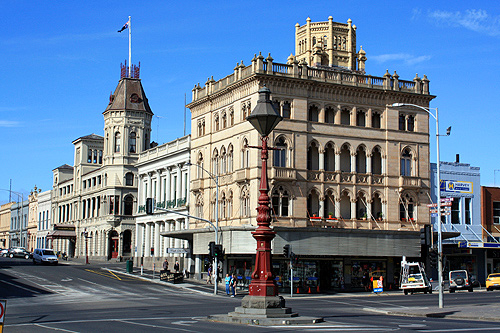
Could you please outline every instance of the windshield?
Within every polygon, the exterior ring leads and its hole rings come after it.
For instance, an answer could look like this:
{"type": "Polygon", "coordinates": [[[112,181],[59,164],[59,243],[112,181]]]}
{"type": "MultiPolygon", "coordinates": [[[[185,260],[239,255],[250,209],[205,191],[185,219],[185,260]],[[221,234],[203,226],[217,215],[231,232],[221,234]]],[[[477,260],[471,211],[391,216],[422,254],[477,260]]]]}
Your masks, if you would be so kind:
{"type": "Polygon", "coordinates": [[[487,277],[492,278],[500,278],[500,274],[491,274],[487,277]]]}
{"type": "Polygon", "coordinates": [[[53,251],[54,250],[42,250],[42,254],[45,255],[55,255],[53,251]]]}
{"type": "Polygon", "coordinates": [[[465,271],[457,271],[455,272],[451,272],[450,274],[450,278],[453,280],[459,277],[461,277],[465,279],[467,278],[467,275],[465,271]]]}

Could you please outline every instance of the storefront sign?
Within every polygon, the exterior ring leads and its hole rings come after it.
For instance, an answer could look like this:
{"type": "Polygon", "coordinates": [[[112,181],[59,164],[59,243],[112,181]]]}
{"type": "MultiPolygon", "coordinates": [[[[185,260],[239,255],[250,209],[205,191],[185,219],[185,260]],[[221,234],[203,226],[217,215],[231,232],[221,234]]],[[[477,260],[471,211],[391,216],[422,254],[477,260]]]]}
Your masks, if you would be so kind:
{"type": "Polygon", "coordinates": [[[458,247],[461,248],[466,248],[464,247],[471,248],[496,248],[500,249],[500,243],[493,243],[473,242],[464,242],[462,241],[458,243],[458,247]]]}
{"type": "Polygon", "coordinates": [[[472,182],[460,181],[455,181],[441,180],[440,187],[441,192],[460,193],[473,193],[473,184],[472,182]]]}
{"type": "Polygon", "coordinates": [[[190,249],[188,248],[167,248],[167,253],[183,254],[187,254],[190,253],[190,249]]]}

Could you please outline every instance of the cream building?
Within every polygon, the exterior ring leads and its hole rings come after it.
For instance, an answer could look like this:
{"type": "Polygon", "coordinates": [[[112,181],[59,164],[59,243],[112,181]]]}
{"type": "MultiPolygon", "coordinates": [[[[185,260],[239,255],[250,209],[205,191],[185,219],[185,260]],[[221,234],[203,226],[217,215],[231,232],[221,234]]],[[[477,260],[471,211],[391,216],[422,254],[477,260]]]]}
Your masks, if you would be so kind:
{"type": "Polygon", "coordinates": [[[137,189],[138,181],[136,164],[140,153],[150,148],[151,120],[153,115],[140,80],[138,68],[134,67],[133,78],[125,77],[126,69],[122,68],[122,76],[103,113],[104,119],[104,136],[93,134],[81,137],[73,141],[74,149],[74,166],[64,165],[53,170],[52,210],[51,214],[55,230],[47,237],[58,243],[54,249],[66,252],[71,256],[105,259],[120,259],[133,257],[135,226],[134,214],[137,210],[137,189]]]}
{"type": "Polygon", "coordinates": [[[31,252],[36,248],[36,243],[38,224],[38,211],[39,213],[38,204],[38,196],[42,189],[38,189],[36,184],[34,188],[30,193],[28,197],[29,207],[28,219],[27,230],[27,241],[28,241],[26,249],[31,252]]]}
{"type": "Polygon", "coordinates": [[[156,147],[151,148],[139,154],[139,158],[136,166],[138,170],[138,211],[136,217],[136,231],[135,250],[136,264],[149,268],[154,264],[157,269],[161,269],[165,257],[169,262],[169,267],[172,271],[175,261],[179,261],[181,270],[193,271],[194,266],[191,256],[191,247],[187,240],[161,236],[165,232],[172,232],[190,229],[187,217],[189,204],[189,169],[188,164],[190,156],[190,136],[185,136],[156,147]],[[146,215],[145,208],[146,198],[153,198],[157,208],[153,215],[146,215]],[[160,209],[169,209],[169,213],[160,209]]]}
{"type": "Polygon", "coordinates": [[[3,248],[2,249],[11,247],[11,244],[9,242],[9,234],[11,223],[11,207],[13,204],[13,202],[9,202],[11,203],[7,203],[0,206],[0,248],[3,248]]]}
{"type": "Polygon", "coordinates": [[[36,239],[36,248],[49,248],[49,243],[47,239],[49,232],[53,229],[52,225],[51,214],[50,216],[51,208],[51,190],[47,190],[49,191],[40,192],[37,197],[38,201],[38,215],[36,219],[37,226],[36,239]]]}
{"type": "MultiPolygon", "coordinates": [[[[429,140],[428,113],[410,108],[397,109],[387,106],[396,103],[412,103],[427,107],[434,97],[429,92],[429,79],[416,76],[413,80],[400,80],[396,72],[376,77],[365,73],[366,52],[356,43],[356,28],[349,19],[347,24],[333,22],[331,16],[327,22],[312,22],[308,17],[306,25],[296,25],[295,51],[285,63],[278,63],[270,56],[255,55],[248,66],[240,62],[229,75],[217,81],[211,78],[203,86],[195,85],[189,106],[192,114],[191,162],[204,166],[219,177],[219,220],[222,243],[226,252],[226,269],[248,277],[254,258],[255,242],[249,231],[255,229],[260,167],[260,151],[249,146],[260,146],[260,138],[246,118],[256,106],[259,89],[265,85],[270,89],[275,107],[284,118],[269,136],[270,145],[281,149],[271,153],[269,164],[270,195],[272,202],[273,226],[278,235],[273,241],[274,254],[281,254],[283,245],[291,243],[293,252],[300,256],[297,272],[302,280],[299,288],[315,290],[337,288],[343,283],[350,288],[359,288],[363,271],[381,271],[388,285],[394,283],[394,276],[398,275],[401,256],[420,257],[419,229],[430,221],[426,204],[429,200],[429,140]]],[[[215,187],[206,174],[194,166],[191,170],[191,214],[215,221],[215,187]]],[[[194,254],[201,259],[207,254],[207,245],[215,236],[206,230],[207,224],[191,219],[190,223],[194,254]]],[[[287,261],[275,256],[274,268],[284,287],[288,284],[287,261]]]]}

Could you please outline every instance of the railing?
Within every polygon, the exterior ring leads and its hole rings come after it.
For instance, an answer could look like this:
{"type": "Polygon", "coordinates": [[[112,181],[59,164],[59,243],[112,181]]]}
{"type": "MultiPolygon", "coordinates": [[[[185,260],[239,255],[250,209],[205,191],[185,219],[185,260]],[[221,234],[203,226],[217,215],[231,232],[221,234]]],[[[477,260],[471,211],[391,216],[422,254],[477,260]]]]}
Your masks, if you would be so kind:
{"type": "Polygon", "coordinates": [[[285,180],[295,180],[296,178],[296,171],[295,169],[280,167],[272,167],[271,177],[274,179],[285,180]]]}
{"type": "Polygon", "coordinates": [[[333,171],[325,171],[325,177],[324,175],[325,181],[330,182],[337,182],[337,175],[340,173],[333,171]]]}
{"type": "Polygon", "coordinates": [[[341,172],[340,177],[340,182],[343,183],[351,183],[352,181],[352,174],[347,172],[341,172]]]}
{"type": "Polygon", "coordinates": [[[291,73],[291,69],[292,67],[291,65],[281,64],[273,64],[273,71],[274,73],[289,74],[291,73]]]}
{"type": "Polygon", "coordinates": [[[399,186],[402,187],[421,187],[421,178],[417,177],[401,176],[400,177],[399,182],[399,186]]]}
{"type": "Polygon", "coordinates": [[[356,182],[362,184],[368,184],[368,180],[369,178],[368,174],[366,174],[358,173],[356,176],[356,182]]]}
{"type": "Polygon", "coordinates": [[[309,180],[316,181],[320,181],[321,179],[321,171],[313,171],[309,170],[307,174],[307,179],[309,180]]]}
{"type": "Polygon", "coordinates": [[[384,177],[385,176],[379,175],[372,175],[372,184],[376,184],[383,185],[384,177]]]}

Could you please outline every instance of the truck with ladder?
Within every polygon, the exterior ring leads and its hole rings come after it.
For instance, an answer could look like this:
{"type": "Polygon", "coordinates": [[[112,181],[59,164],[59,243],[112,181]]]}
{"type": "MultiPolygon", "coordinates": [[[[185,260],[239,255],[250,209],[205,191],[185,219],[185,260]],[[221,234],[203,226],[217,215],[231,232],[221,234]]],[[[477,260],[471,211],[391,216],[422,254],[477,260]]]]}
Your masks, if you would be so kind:
{"type": "Polygon", "coordinates": [[[417,262],[407,262],[404,256],[401,264],[401,268],[400,289],[403,290],[405,295],[412,294],[416,292],[432,293],[432,286],[426,275],[423,263],[417,262]]]}

